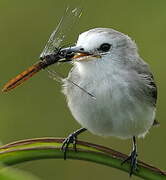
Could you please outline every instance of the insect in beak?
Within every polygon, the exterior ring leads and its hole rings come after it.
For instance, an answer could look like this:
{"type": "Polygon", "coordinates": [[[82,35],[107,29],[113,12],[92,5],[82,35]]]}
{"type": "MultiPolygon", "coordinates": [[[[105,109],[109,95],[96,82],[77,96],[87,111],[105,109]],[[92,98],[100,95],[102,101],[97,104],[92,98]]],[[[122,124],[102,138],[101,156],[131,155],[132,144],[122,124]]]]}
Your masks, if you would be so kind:
{"type": "Polygon", "coordinates": [[[18,75],[7,82],[4,86],[2,90],[2,92],[7,92],[11,90],[20,85],[38,72],[43,69],[62,60],[62,62],[70,61],[68,54],[66,54],[62,53],[61,49],[62,45],[66,40],[66,39],[71,32],[75,24],[78,20],[82,13],[82,9],[80,8],[75,8],[73,9],[69,7],[67,7],[64,14],[60,20],[60,21],[56,28],[52,33],[47,42],[40,56],[42,58],[38,62],[33,65],[18,75]]]}
{"type": "Polygon", "coordinates": [[[2,92],[7,92],[21,84],[25,81],[27,80],[42,69],[42,67],[41,62],[39,62],[35,64],[30,67],[21,73],[19,74],[15,77],[8,81],[3,87],[2,92]]]}
{"type": "Polygon", "coordinates": [[[64,48],[59,50],[57,53],[53,54],[47,55],[44,57],[42,57],[40,61],[30,67],[7,82],[4,86],[2,90],[2,92],[7,92],[11,90],[20,85],[33,76],[38,72],[43,69],[44,69],[49,66],[58,62],[66,62],[74,60],[84,60],[90,58],[88,57],[92,57],[96,56],[88,52],[81,50],[80,47],[70,47],[68,48],[64,48]]]}
{"type": "Polygon", "coordinates": [[[58,57],[58,54],[57,57],[56,57],[52,55],[48,56],[43,60],[38,61],[37,63],[31,66],[27,69],[10,80],[3,86],[2,92],[7,92],[11,90],[20,85],[33,76],[38,72],[43,69],[44,69],[50,65],[55,63],[59,61],[58,60],[62,57],[58,57]]]}

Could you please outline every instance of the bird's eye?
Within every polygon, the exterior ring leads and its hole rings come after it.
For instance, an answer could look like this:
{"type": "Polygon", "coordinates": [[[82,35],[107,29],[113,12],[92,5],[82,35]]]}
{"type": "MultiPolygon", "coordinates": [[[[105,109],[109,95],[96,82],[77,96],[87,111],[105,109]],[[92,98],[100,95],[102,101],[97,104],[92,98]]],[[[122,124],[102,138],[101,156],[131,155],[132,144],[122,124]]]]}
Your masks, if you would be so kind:
{"type": "Polygon", "coordinates": [[[81,51],[84,51],[84,48],[80,48],[81,51]]]}
{"type": "Polygon", "coordinates": [[[103,43],[99,48],[100,51],[105,52],[109,51],[111,47],[111,44],[107,43],[103,43]]]}

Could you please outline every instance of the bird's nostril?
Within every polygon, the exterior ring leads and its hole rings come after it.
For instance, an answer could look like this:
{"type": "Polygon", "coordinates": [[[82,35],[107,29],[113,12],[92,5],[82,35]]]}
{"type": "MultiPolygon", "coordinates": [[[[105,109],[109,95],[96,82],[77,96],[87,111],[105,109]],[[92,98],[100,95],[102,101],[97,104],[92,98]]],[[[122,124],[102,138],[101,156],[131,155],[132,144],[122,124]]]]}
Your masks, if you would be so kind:
{"type": "Polygon", "coordinates": [[[81,51],[84,51],[84,48],[80,48],[81,51]]]}

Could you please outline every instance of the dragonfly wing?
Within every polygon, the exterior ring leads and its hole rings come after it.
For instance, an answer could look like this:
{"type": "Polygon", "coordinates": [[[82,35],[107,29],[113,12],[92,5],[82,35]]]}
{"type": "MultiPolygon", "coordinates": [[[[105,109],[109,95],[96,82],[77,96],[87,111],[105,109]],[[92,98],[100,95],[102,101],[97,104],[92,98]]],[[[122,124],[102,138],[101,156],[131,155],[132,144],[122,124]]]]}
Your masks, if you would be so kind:
{"type": "Polygon", "coordinates": [[[52,33],[45,47],[40,55],[41,58],[46,56],[47,55],[54,53],[56,53],[63,45],[64,47],[64,42],[66,42],[70,37],[75,24],[81,15],[82,13],[82,9],[80,8],[75,8],[73,9],[69,7],[65,10],[65,12],[58,25],[54,31],[52,33]]]}

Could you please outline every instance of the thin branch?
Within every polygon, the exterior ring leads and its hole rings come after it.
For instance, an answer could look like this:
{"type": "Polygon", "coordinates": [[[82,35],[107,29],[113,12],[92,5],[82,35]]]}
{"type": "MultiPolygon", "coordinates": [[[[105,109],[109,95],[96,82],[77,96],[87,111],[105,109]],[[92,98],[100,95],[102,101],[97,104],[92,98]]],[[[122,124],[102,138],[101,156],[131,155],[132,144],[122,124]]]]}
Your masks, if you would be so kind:
{"type": "MultiPolygon", "coordinates": [[[[63,152],[60,150],[64,139],[60,138],[37,138],[35,139],[31,139],[19,141],[5,145],[0,147],[0,162],[6,165],[12,165],[23,162],[28,161],[40,159],[56,158],[59,159],[59,158],[63,159],[63,152]]],[[[128,173],[130,168],[129,162],[121,166],[122,161],[128,156],[109,148],[102,146],[81,141],[78,141],[77,146],[77,153],[73,150],[72,146],[69,146],[69,150],[67,153],[67,159],[75,159],[89,161],[119,169],[128,173]]],[[[138,171],[133,174],[137,176],[149,180],[166,180],[166,172],[163,171],[157,168],[147,164],[141,161],[138,161],[138,171]]]]}

